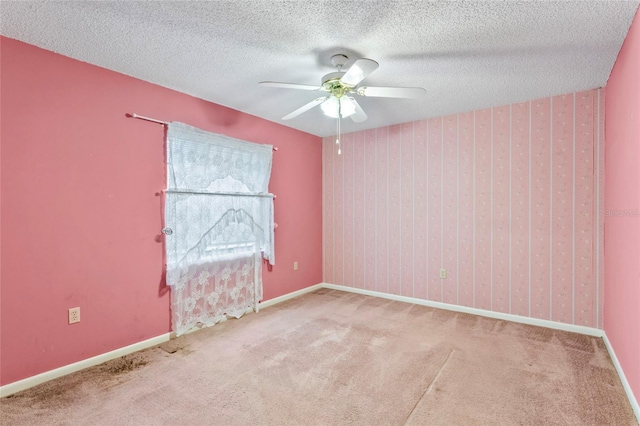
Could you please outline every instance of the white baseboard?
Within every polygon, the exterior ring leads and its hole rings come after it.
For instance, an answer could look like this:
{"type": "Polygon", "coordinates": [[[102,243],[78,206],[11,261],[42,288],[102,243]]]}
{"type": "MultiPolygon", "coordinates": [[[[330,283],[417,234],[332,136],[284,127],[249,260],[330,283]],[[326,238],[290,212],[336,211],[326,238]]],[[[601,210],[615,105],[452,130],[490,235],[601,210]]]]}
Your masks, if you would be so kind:
{"type": "Polygon", "coordinates": [[[293,298],[298,297],[304,294],[315,291],[323,287],[323,283],[318,283],[320,284],[313,285],[281,296],[261,302],[260,301],[259,308],[266,308],[293,298]]]}
{"type": "Polygon", "coordinates": [[[46,382],[105,362],[120,357],[166,342],[170,340],[170,332],[165,334],[152,338],[121,348],[55,369],[8,384],[0,387],[0,397],[4,397],[46,382]]]}
{"type": "Polygon", "coordinates": [[[436,308],[476,315],[497,319],[560,330],[578,333],[598,337],[604,337],[604,331],[600,329],[589,327],[563,323],[515,315],[456,305],[397,295],[362,289],[327,283],[322,283],[322,287],[325,288],[373,296],[391,300],[409,303],[436,308]]]}
{"type": "MultiPolygon", "coordinates": [[[[5,385],[0,387],[0,398],[19,392],[40,384],[105,362],[120,357],[160,344],[164,343],[175,337],[175,333],[171,332],[121,348],[99,355],[52,370],[11,383],[5,385]]],[[[260,303],[259,308],[266,308],[285,301],[316,290],[321,288],[323,284],[317,284],[309,287],[280,296],[260,303]]],[[[201,329],[201,327],[194,327],[185,333],[186,335],[201,329]]],[[[253,312],[253,308],[249,308],[246,313],[253,312]]]]}
{"type": "Polygon", "coordinates": [[[621,381],[624,389],[630,402],[637,420],[640,425],[640,406],[637,399],[635,397],[629,383],[619,362],[612,346],[605,333],[603,338],[605,345],[607,349],[621,381]]]}

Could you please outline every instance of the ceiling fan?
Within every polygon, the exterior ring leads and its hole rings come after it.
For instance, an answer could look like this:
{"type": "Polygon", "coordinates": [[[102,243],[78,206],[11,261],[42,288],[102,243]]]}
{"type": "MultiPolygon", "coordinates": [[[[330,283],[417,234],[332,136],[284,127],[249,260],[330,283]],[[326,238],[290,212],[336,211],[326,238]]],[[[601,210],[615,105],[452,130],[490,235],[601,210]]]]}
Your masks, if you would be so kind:
{"type": "Polygon", "coordinates": [[[337,118],[351,117],[354,122],[361,122],[366,120],[367,116],[358,103],[351,95],[357,95],[367,97],[407,98],[417,98],[423,96],[426,92],[424,88],[408,87],[380,87],[358,86],[364,79],[380,65],[376,61],[364,58],[358,59],[345,71],[341,70],[348,61],[348,57],[342,54],[338,54],[331,57],[331,62],[338,70],[322,77],[321,86],[316,86],[301,84],[267,81],[259,82],[261,86],[304,90],[328,92],[328,95],[317,98],[283,117],[282,120],[289,120],[319,105],[326,115],[337,118]]]}
{"type": "Polygon", "coordinates": [[[315,86],[302,84],[267,81],[260,82],[260,86],[327,92],[328,94],[317,98],[283,117],[282,120],[289,120],[319,105],[325,114],[330,117],[337,118],[337,136],[338,154],[340,154],[340,124],[341,118],[350,117],[356,123],[365,121],[368,117],[352,94],[367,97],[408,98],[417,98],[423,96],[426,92],[424,88],[410,87],[374,87],[359,85],[371,73],[380,65],[374,60],[363,58],[355,60],[353,64],[345,71],[341,71],[349,58],[342,54],[337,54],[331,57],[331,62],[338,70],[322,77],[321,86],[315,86]]]}

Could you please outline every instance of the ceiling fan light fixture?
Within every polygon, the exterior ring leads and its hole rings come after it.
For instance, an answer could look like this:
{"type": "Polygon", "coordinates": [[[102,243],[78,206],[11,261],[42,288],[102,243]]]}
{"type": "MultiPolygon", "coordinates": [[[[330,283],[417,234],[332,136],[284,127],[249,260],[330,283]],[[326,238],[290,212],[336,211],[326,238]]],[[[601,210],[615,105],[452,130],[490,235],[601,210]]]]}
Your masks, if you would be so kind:
{"type": "Polygon", "coordinates": [[[338,116],[338,100],[334,96],[330,96],[326,101],[321,104],[321,108],[324,114],[330,117],[337,118],[338,116]]]}
{"type": "Polygon", "coordinates": [[[342,117],[348,117],[352,115],[356,112],[356,107],[354,103],[350,98],[346,96],[343,96],[340,98],[341,112],[342,117]]]}
{"type": "Polygon", "coordinates": [[[343,96],[339,98],[332,96],[321,104],[321,109],[325,115],[333,118],[345,118],[353,115],[356,111],[355,105],[347,96],[343,96]]]}

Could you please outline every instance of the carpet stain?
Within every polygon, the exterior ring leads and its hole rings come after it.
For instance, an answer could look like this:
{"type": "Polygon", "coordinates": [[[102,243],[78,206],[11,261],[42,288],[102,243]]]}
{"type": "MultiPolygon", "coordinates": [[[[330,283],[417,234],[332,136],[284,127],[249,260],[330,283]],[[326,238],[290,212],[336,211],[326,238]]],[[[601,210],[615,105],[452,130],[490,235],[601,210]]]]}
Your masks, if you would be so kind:
{"type": "Polygon", "coordinates": [[[71,389],[52,388],[31,395],[24,398],[29,401],[29,405],[40,408],[48,408],[48,409],[64,407],[69,405],[76,399],[72,396],[76,393],[71,389]]]}
{"type": "Polygon", "coordinates": [[[179,338],[173,339],[168,342],[162,344],[157,347],[168,354],[173,354],[188,355],[194,352],[189,347],[184,341],[184,339],[179,338]]]}
{"type": "Polygon", "coordinates": [[[433,312],[433,308],[428,307],[419,305],[412,305],[407,313],[408,317],[423,317],[433,312]]]}
{"type": "Polygon", "coordinates": [[[430,317],[430,321],[439,323],[441,325],[453,321],[452,326],[457,320],[457,313],[452,311],[445,310],[439,309],[432,309],[430,317]]]}
{"type": "Polygon", "coordinates": [[[148,364],[148,361],[138,354],[128,355],[112,361],[103,364],[97,367],[99,371],[102,375],[117,376],[131,372],[141,368],[148,364]]]}
{"type": "Polygon", "coordinates": [[[473,329],[475,328],[479,318],[478,316],[465,313],[459,313],[456,317],[456,325],[455,323],[456,328],[469,329],[473,329]]]}
{"type": "Polygon", "coordinates": [[[556,330],[541,327],[506,321],[499,321],[500,327],[494,330],[501,334],[513,336],[518,338],[536,342],[549,343],[554,336],[556,330]]]}
{"type": "Polygon", "coordinates": [[[119,380],[114,383],[114,379],[145,366],[148,362],[141,354],[130,355],[98,365],[92,368],[68,375],[55,380],[11,396],[24,406],[30,406],[41,409],[58,409],[72,405],[84,394],[83,389],[98,385],[104,389],[112,387],[122,382],[119,380]]]}
{"type": "Polygon", "coordinates": [[[82,393],[81,388],[84,382],[82,375],[76,373],[41,385],[13,395],[12,396],[16,404],[23,407],[31,407],[43,410],[55,410],[72,405],[82,393]]]}
{"type": "Polygon", "coordinates": [[[558,337],[563,347],[569,347],[573,349],[587,352],[594,353],[596,348],[592,344],[593,337],[576,333],[566,332],[568,333],[558,333],[558,337]]]}

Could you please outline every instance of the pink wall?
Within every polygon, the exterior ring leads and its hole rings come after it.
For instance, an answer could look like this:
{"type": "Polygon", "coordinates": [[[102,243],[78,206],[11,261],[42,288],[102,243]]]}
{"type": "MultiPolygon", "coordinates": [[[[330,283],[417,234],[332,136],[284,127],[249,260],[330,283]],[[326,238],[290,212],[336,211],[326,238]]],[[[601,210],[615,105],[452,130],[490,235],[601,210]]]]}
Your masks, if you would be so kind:
{"type": "Polygon", "coordinates": [[[319,138],[120,74],[58,55],[11,39],[1,38],[1,109],[1,219],[2,239],[0,384],[5,384],[166,333],[170,328],[169,296],[162,280],[163,245],[157,240],[162,226],[160,198],[154,195],[165,186],[163,131],[162,126],[124,117],[127,111],[171,121],[180,121],[211,131],[254,142],[275,144],[280,149],[274,156],[270,190],[278,196],[275,203],[277,264],[271,272],[264,271],[265,300],[321,282],[321,142],[319,138]],[[67,325],[67,308],[81,307],[81,324],[67,325]],[[292,271],[293,261],[299,261],[299,271],[292,271]]]}
{"type": "Polygon", "coordinates": [[[513,314],[594,327],[602,327],[602,265],[597,261],[602,238],[598,208],[603,184],[601,180],[604,97],[600,89],[343,135],[343,155],[338,156],[333,138],[325,138],[323,153],[324,282],[513,314]],[[441,267],[449,271],[446,280],[438,278],[441,267]]]}
{"type": "Polygon", "coordinates": [[[606,154],[605,225],[606,229],[604,258],[605,266],[605,309],[604,328],[637,400],[640,396],[640,219],[639,215],[640,201],[640,85],[640,13],[637,13],[618,57],[607,84],[606,119],[606,154]]]}

